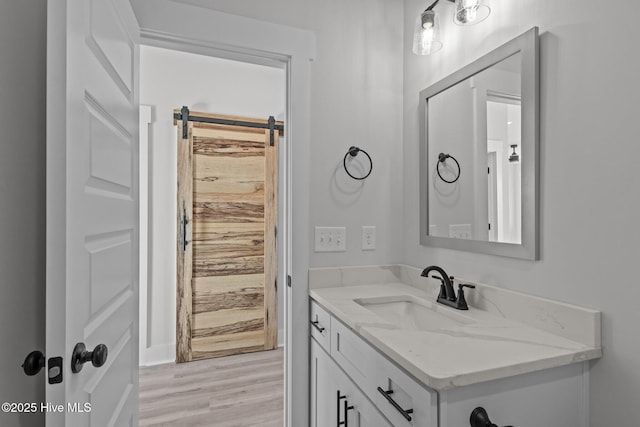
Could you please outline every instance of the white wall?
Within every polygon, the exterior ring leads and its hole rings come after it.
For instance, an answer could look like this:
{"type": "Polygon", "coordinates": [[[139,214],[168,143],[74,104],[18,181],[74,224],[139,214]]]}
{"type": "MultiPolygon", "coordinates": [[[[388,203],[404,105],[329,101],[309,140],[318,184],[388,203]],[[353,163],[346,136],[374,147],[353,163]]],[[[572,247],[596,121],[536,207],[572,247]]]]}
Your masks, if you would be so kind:
{"type": "MultiPolygon", "coordinates": [[[[637,224],[640,213],[640,179],[637,117],[640,94],[640,59],[635,54],[640,33],[636,21],[640,5],[626,1],[624,6],[605,7],[597,1],[493,0],[493,13],[485,22],[473,27],[458,27],[443,17],[443,49],[432,57],[418,57],[411,53],[411,35],[409,29],[404,34],[404,262],[418,266],[437,264],[457,276],[603,310],[603,358],[591,364],[591,426],[638,426],[640,421],[637,405],[640,394],[640,348],[637,331],[640,320],[637,309],[640,293],[637,277],[637,264],[640,257],[640,228],[637,224]],[[541,260],[534,262],[419,246],[418,189],[418,91],[535,25],[541,28],[541,149],[540,168],[541,260]]],[[[406,0],[405,5],[405,28],[410,29],[425,4],[420,0],[406,0]]],[[[450,11],[449,4],[441,4],[437,10],[450,11]]]]}
{"type": "Polygon", "coordinates": [[[400,189],[402,180],[402,78],[403,2],[399,0],[330,0],[321,2],[308,0],[247,0],[239,2],[234,0],[180,0],[184,3],[206,5],[214,9],[262,20],[312,30],[316,37],[316,54],[312,67],[311,93],[312,99],[311,179],[310,234],[315,226],[347,226],[347,251],[339,253],[314,253],[311,246],[310,263],[312,267],[393,263],[401,260],[402,234],[402,202],[400,189]],[[355,181],[347,176],[342,167],[342,160],[351,144],[365,149],[373,158],[374,166],[371,176],[363,182],[355,181]],[[377,226],[377,250],[361,251],[361,225],[377,226]]]}
{"type": "MultiPolygon", "coordinates": [[[[197,111],[268,119],[270,114],[283,121],[286,102],[286,78],[284,70],[275,68],[192,54],[148,46],[141,46],[141,104],[152,106],[152,123],[150,127],[149,160],[149,241],[149,268],[148,341],[147,363],[152,364],[174,360],[175,347],[176,261],[175,245],[176,179],[176,128],[173,124],[173,109],[187,105],[191,111],[197,111]]],[[[278,329],[283,330],[283,311],[282,292],[278,292],[278,329]]]]}
{"type": "MultiPolygon", "coordinates": [[[[0,103],[0,130],[3,136],[0,145],[0,402],[40,402],[44,400],[45,369],[35,376],[27,377],[20,366],[27,354],[34,350],[45,351],[45,172],[46,146],[45,121],[46,72],[46,19],[47,5],[45,0],[0,1],[0,103]]],[[[4,427],[43,425],[44,414],[8,414],[0,411],[0,425],[4,427]]]]}

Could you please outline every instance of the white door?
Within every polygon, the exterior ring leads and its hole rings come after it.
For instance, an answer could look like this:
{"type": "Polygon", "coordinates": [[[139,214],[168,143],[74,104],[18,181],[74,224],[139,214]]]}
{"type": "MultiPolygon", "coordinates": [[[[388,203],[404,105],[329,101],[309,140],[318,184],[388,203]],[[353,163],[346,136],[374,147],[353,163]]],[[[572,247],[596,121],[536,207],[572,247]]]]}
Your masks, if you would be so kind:
{"type": "Polygon", "coordinates": [[[128,0],[48,0],[47,79],[47,182],[46,351],[49,378],[57,373],[50,358],[62,356],[62,383],[46,385],[46,401],[51,403],[45,419],[47,427],[97,426],[101,427],[137,425],[138,311],[138,70],[137,23],[128,0]],[[72,373],[72,353],[77,343],[85,343],[87,351],[102,349],[93,354],[93,359],[83,364],[80,372],[72,373]]]}

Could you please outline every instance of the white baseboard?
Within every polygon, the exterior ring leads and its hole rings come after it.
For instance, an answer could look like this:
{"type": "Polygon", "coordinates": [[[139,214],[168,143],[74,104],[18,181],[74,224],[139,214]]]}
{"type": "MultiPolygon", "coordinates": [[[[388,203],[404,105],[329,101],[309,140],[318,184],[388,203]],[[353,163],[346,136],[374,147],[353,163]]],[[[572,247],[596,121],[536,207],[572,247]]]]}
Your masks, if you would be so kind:
{"type": "Polygon", "coordinates": [[[277,335],[278,347],[284,347],[284,339],[285,341],[284,330],[282,329],[278,329],[277,335]]]}
{"type": "Polygon", "coordinates": [[[141,358],[141,366],[149,366],[167,363],[175,363],[175,344],[168,344],[164,345],[158,345],[152,346],[147,348],[145,352],[144,358],[141,358]]]}
{"type": "MultiPolygon", "coordinates": [[[[150,366],[168,363],[175,363],[175,344],[167,344],[165,345],[158,345],[146,348],[144,355],[140,359],[140,366],[150,366]]],[[[278,347],[284,347],[284,329],[278,329],[278,347]]]]}

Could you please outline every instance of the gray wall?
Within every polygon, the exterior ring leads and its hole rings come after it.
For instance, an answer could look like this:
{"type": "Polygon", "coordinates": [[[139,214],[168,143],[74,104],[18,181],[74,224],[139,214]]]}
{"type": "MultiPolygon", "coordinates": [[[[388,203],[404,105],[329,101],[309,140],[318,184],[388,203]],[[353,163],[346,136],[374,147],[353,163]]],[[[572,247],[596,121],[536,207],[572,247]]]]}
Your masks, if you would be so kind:
{"type": "MultiPolygon", "coordinates": [[[[39,402],[44,400],[44,369],[38,376],[26,377],[20,366],[28,352],[37,349],[44,351],[45,339],[45,122],[46,0],[1,0],[0,6],[0,135],[0,233],[0,402],[39,402]]],[[[42,426],[45,418],[40,414],[32,415],[7,414],[0,412],[0,425],[4,427],[23,426],[42,426]]]]}
{"type": "MultiPolygon", "coordinates": [[[[313,226],[347,226],[347,251],[336,253],[316,253],[310,248],[310,263],[312,267],[393,263],[401,261],[402,245],[402,213],[401,184],[402,176],[402,130],[403,0],[269,0],[215,0],[177,0],[182,3],[207,6],[220,11],[313,31],[316,38],[316,53],[312,68],[311,91],[311,153],[310,224],[313,237],[313,226]],[[347,176],[341,163],[350,145],[360,146],[370,154],[374,163],[373,174],[364,181],[355,181],[347,176]],[[377,247],[375,251],[361,251],[361,229],[363,225],[377,226],[377,247]]],[[[364,161],[361,168],[370,166],[364,161]]]]}
{"type": "MultiPolygon", "coordinates": [[[[437,264],[456,276],[598,309],[603,312],[603,358],[591,364],[591,426],[640,426],[640,414],[637,407],[640,394],[640,343],[638,339],[640,288],[638,283],[637,264],[640,259],[640,178],[637,116],[640,96],[640,62],[637,45],[640,34],[636,21],[640,8],[639,3],[625,2],[624,7],[605,7],[593,0],[524,0],[518,1],[494,0],[492,16],[474,27],[456,27],[447,15],[441,19],[444,48],[432,57],[419,57],[411,54],[411,33],[404,31],[404,259],[409,264],[418,266],[437,264]],[[418,92],[429,85],[501,44],[536,25],[540,27],[541,57],[541,210],[541,260],[534,262],[419,246],[418,198],[418,92]]],[[[426,3],[421,0],[406,0],[405,5],[405,28],[410,28],[426,3]]],[[[446,6],[438,6],[440,10],[451,10],[446,6]]]]}

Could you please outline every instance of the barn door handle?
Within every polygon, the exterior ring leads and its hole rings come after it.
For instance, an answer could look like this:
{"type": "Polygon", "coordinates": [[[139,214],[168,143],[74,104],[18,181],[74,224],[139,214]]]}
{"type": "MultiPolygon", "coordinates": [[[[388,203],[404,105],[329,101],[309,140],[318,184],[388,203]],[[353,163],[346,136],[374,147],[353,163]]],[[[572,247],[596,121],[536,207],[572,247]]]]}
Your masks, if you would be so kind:
{"type": "Polygon", "coordinates": [[[189,221],[186,215],[186,210],[187,209],[183,208],[182,225],[182,247],[183,251],[186,251],[186,247],[189,242],[187,240],[187,225],[189,221]]]}
{"type": "Polygon", "coordinates": [[[103,366],[107,359],[108,353],[107,345],[101,344],[97,345],[93,351],[87,351],[86,347],[84,343],[77,343],[73,351],[71,361],[71,368],[73,373],[78,373],[82,370],[84,363],[91,361],[92,365],[95,367],[99,367],[103,366]]]}

